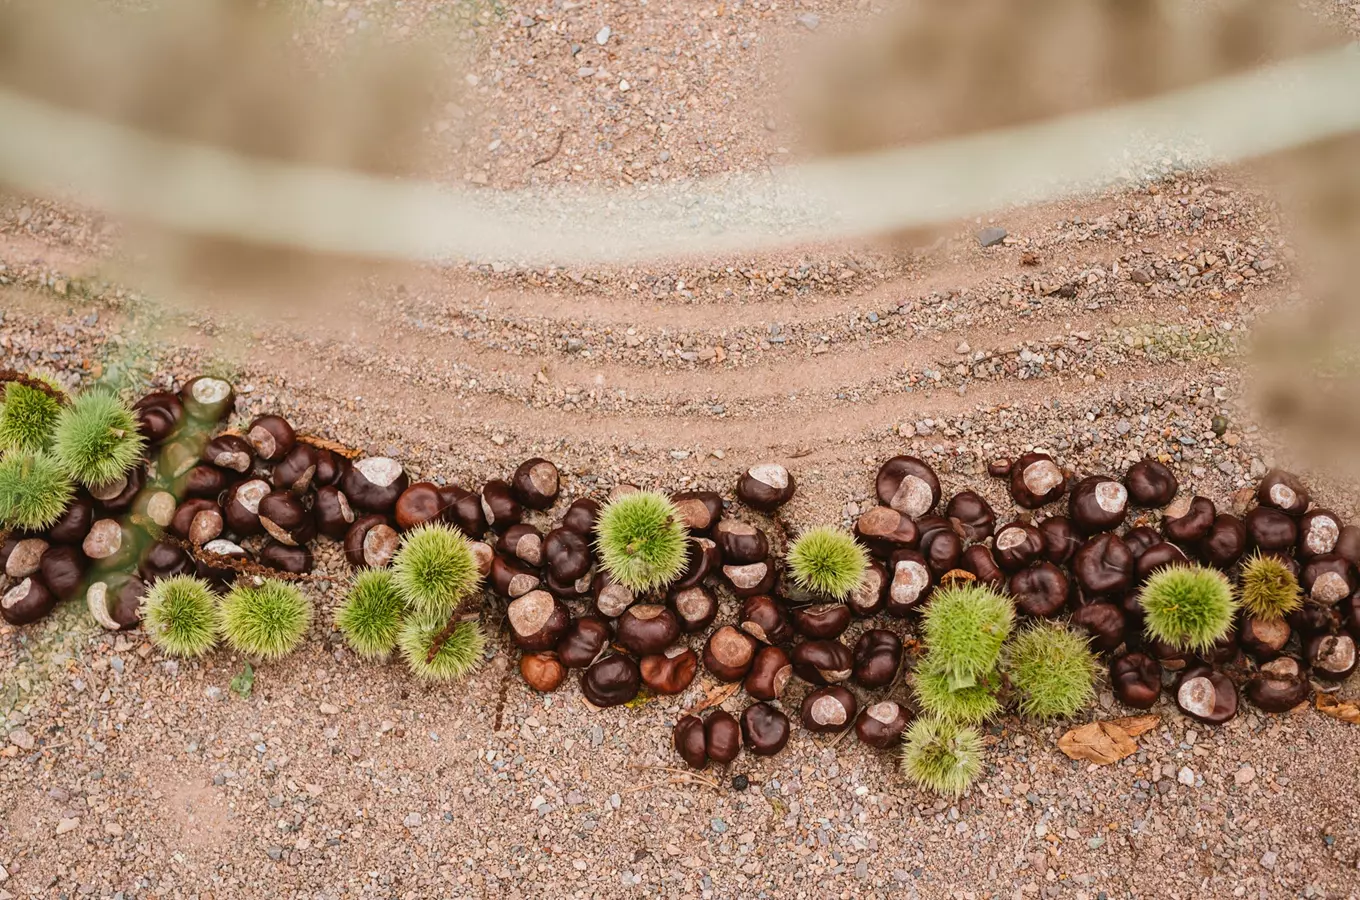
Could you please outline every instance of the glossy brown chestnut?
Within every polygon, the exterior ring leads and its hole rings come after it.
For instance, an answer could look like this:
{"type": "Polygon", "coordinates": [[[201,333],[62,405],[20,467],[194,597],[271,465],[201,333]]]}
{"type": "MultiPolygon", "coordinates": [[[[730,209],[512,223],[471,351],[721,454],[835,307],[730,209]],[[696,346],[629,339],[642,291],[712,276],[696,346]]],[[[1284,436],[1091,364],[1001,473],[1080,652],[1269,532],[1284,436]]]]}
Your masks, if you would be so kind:
{"type": "Polygon", "coordinates": [[[850,725],[858,711],[858,704],[853,694],[843,686],[835,685],[813,690],[806,695],[801,707],[800,717],[804,727],[815,733],[833,733],[842,731],[850,725]]]}
{"type": "Polygon", "coordinates": [[[1277,619],[1271,620],[1247,617],[1242,622],[1237,636],[1243,650],[1259,661],[1265,661],[1273,659],[1281,653],[1291,637],[1292,631],[1287,621],[1277,619]]]}
{"type": "Polygon", "coordinates": [[[184,406],[177,395],[167,392],[153,392],[139,399],[132,408],[138,419],[138,429],[149,444],[156,445],[174,436],[182,425],[185,415],[184,406]]]}
{"type": "Polygon", "coordinates": [[[893,457],[882,464],[877,473],[875,484],[879,502],[908,517],[918,518],[929,514],[939,502],[941,491],[939,480],[935,472],[928,464],[916,457],[903,455],[893,457]]]}
{"type": "Polygon", "coordinates": [[[886,749],[896,745],[899,741],[909,722],[908,714],[901,705],[893,701],[880,701],[864,708],[856,720],[856,734],[860,741],[866,745],[878,749],[886,749]]]}
{"type": "Polygon", "coordinates": [[[387,513],[393,510],[398,499],[409,485],[409,477],[400,463],[388,457],[369,457],[353,462],[341,478],[339,485],[350,501],[357,509],[373,513],[387,513]]]}
{"type": "Polygon", "coordinates": [[[543,586],[561,600],[575,600],[590,596],[595,571],[590,570],[582,577],[573,581],[563,581],[554,577],[552,570],[547,570],[543,578],[543,586]]]}
{"type": "Polygon", "coordinates": [[[706,669],[722,682],[734,682],[742,680],[750,670],[756,653],[757,641],[744,632],[729,625],[720,627],[711,634],[705,646],[702,658],[706,669]]]}
{"type": "Polygon", "coordinates": [[[523,505],[532,509],[541,510],[548,510],[557,499],[560,491],[560,474],[557,466],[550,461],[540,458],[534,458],[525,461],[518,466],[512,476],[511,483],[516,498],[523,505]]]}
{"type": "Polygon", "coordinates": [[[11,578],[26,578],[39,572],[42,557],[52,545],[45,538],[26,536],[12,536],[4,542],[4,549],[0,553],[4,560],[2,570],[4,575],[11,578]]]}
{"type": "Polygon", "coordinates": [[[1209,725],[1221,725],[1236,716],[1238,701],[1236,687],[1228,676],[1201,663],[1188,665],[1176,681],[1175,698],[1177,706],[1185,715],[1209,725]]]}
{"type": "Polygon", "coordinates": [[[1045,561],[1015,573],[1009,578],[1008,587],[1017,608],[1023,614],[1038,618],[1047,618],[1057,615],[1066,605],[1070,590],[1069,580],[1060,568],[1049,562],[1045,561]]]}
{"type": "Polygon", "coordinates": [[[1018,521],[1003,526],[997,533],[993,542],[993,553],[997,563],[1006,571],[1013,572],[1023,569],[1039,559],[1044,553],[1044,542],[1042,533],[1037,527],[1018,521]]]}
{"type": "MultiPolygon", "coordinates": [[[[139,577],[149,586],[163,579],[196,573],[196,566],[192,558],[178,544],[163,540],[150,545],[142,554],[138,570],[139,577]]],[[[48,584],[53,587],[52,582],[48,579],[48,584]]],[[[76,585],[71,584],[72,591],[76,585]]]]}
{"type": "Polygon", "coordinates": [[[316,525],[314,517],[295,495],[287,491],[276,490],[262,498],[258,507],[260,522],[267,534],[275,540],[288,546],[301,546],[311,541],[316,535],[316,525]]]}
{"type": "Polygon", "coordinates": [[[480,495],[468,491],[454,484],[440,486],[441,499],[444,509],[444,518],[446,522],[453,525],[469,538],[479,541],[488,529],[482,507],[480,495]]]}
{"type": "Polygon", "coordinates": [[[1111,652],[1117,649],[1125,640],[1127,621],[1126,613],[1118,605],[1106,602],[1100,602],[1081,605],[1073,612],[1070,620],[1072,625],[1090,635],[1092,648],[1104,652],[1111,652]]]}
{"type": "Polygon", "coordinates": [[[316,448],[317,460],[316,468],[312,481],[312,486],[317,488],[325,486],[337,485],[349,467],[349,460],[340,454],[328,448],[316,448]]]}
{"type": "Polygon", "coordinates": [[[1305,559],[1335,552],[1342,531],[1341,520],[1338,515],[1326,509],[1313,509],[1302,516],[1298,523],[1299,535],[1297,548],[1299,556],[1305,559]]]}
{"type": "Polygon", "coordinates": [[[1299,583],[1305,595],[1315,603],[1326,606],[1334,606],[1355,592],[1358,582],[1356,569],[1348,560],[1337,554],[1324,554],[1311,558],[1302,568],[1299,575],[1299,583]]]}
{"type": "MultiPolygon", "coordinates": [[[[55,543],[72,544],[78,545],[83,540],[94,520],[95,516],[93,498],[82,492],[74,497],[60,517],[47,531],[48,538],[55,543]]],[[[173,511],[173,497],[170,502],[173,511]]]]}
{"type": "Polygon", "coordinates": [[[1028,509],[1036,509],[1061,498],[1067,490],[1066,476],[1050,456],[1042,453],[1026,453],[1014,462],[1009,472],[1011,495],[1017,504],[1028,509]]]}
{"type": "Polygon", "coordinates": [[[270,414],[259,416],[251,422],[246,432],[245,437],[252,447],[257,458],[269,462],[276,462],[283,459],[293,448],[296,442],[296,435],[292,426],[282,417],[270,414]]]}
{"type": "Polygon", "coordinates": [[[914,520],[888,506],[880,506],[869,509],[859,516],[855,525],[855,533],[870,549],[884,556],[901,549],[915,548],[919,541],[919,531],[914,520]]]}
{"type": "Polygon", "coordinates": [[[710,713],[704,724],[704,736],[709,759],[717,764],[726,764],[732,762],[741,750],[741,729],[735,717],[725,711],[719,709],[710,713]]]}
{"type": "Polygon", "coordinates": [[[543,558],[550,572],[555,578],[565,581],[578,579],[589,573],[593,560],[591,550],[586,538],[578,532],[562,527],[558,527],[548,532],[543,541],[543,558]]]}
{"type": "Polygon", "coordinates": [[[927,516],[918,520],[917,525],[920,530],[919,551],[927,560],[927,564],[936,579],[957,568],[963,552],[963,542],[947,519],[937,516],[927,516]]]}
{"type": "Polygon", "coordinates": [[[198,376],[185,384],[180,392],[180,398],[187,414],[193,419],[206,423],[218,422],[226,418],[233,408],[235,399],[234,392],[230,383],[222,379],[210,376],[198,376]]]}
{"type": "Polygon", "coordinates": [[[58,598],[36,575],[24,578],[6,590],[0,597],[0,616],[11,625],[25,625],[39,620],[47,615],[55,607],[58,598]]]}
{"type": "Polygon", "coordinates": [[[400,537],[384,516],[375,513],[357,518],[346,533],[343,542],[343,549],[350,565],[356,567],[384,568],[390,564],[399,547],[400,537]]]}
{"type": "Polygon", "coordinates": [[[530,567],[537,568],[543,564],[543,536],[534,526],[524,523],[517,523],[508,527],[498,535],[494,546],[500,553],[513,558],[530,567]]]}
{"type": "Polygon", "coordinates": [[[298,441],[275,466],[272,473],[272,482],[275,489],[290,491],[296,494],[303,494],[312,488],[316,476],[318,460],[318,452],[312,445],[298,441]]]}
{"type": "Polygon", "coordinates": [[[780,752],[787,743],[790,732],[790,723],[784,713],[764,701],[750,705],[742,714],[740,722],[743,741],[749,751],[758,756],[772,756],[780,752]]]}
{"type": "Polygon", "coordinates": [[[991,505],[980,495],[970,490],[965,490],[953,496],[946,506],[945,514],[961,538],[970,543],[982,541],[992,536],[995,527],[996,517],[991,505]]]}
{"type": "Polygon", "coordinates": [[[121,568],[136,559],[139,551],[139,535],[131,527],[115,519],[105,518],[93,523],[90,531],[82,542],[81,548],[86,557],[102,568],[109,569],[121,568]]]}
{"type": "Polygon", "coordinates": [[[1357,664],[1357,654],[1355,640],[1349,635],[1344,633],[1335,635],[1315,635],[1309,638],[1306,644],[1306,657],[1311,667],[1313,675],[1324,680],[1336,682],[1343,681],[1355,671],[1357,664]]]}
{"type": "Polygon", "coordinates": [[[736,597],[743,598],[768,593],[774,585],[774,568],[768,560],[755,563],[743,565],[724,565],[721,570],[729,588],[736,597]]]}
{"type": "Polygon", "coordinates": [[[1291,552],[1298,539],[1298,528],[1296,520],[1276,509],[1264,506],[1258,506],[1247,513],[1244,522],[1252,545],[1261,550],[1285,553],[1291,552]]]}
{"type": "Polygon", "coordinates": [[[1341,627],[1341,617],[1339,608],[1315,603],[1310,600],[1306,600],[1299,608],[1288,614],[1287,621],[1293,630],[1297,632],[1304,638],[1310,638],[1317,635],[1334,633],[1341,627]]]}
{"type": "Polygon", "coordinates": [[[975,544],[965,549],[960,561],[961,567],[975,576],[978,582],[998,589],[1006,584],[1006,574],[999,566],[991,549],[982,544],[975,544]]]}
{"type": "Polygon", "coordinates": [[[1267,473],[1258,485],[1256,495],[1258,503],[1262,506],[1276,509],[1288,515],[1296,517],[1303,515],[1308,508],[1310,501],[1309,492],[1298,477],[1291,473],[1278,469],[1273,469],[1267,473]]]}
{"type": "Polygon", "coordinates": [[[763,561],[769,556],[769,542],[764,532],[753,525],[739,520],[723,519],[715,527],[714,536],[720,550],[722,561],[729,565],[744,565],[763,561]]]}
{"type": "Polygon", "coordinates": [[[1125,543],[1133,554],[1136,560],[1151,547],[1164,541],[1163,536],[1150,526],[1141,525],[1130,529],[1122,536],[1125,543]]]}
{"type": "Polygon", "coordinates": [[[201,463],[194,466],[175,482],[175,490],[183,497],[202,497],[216,500],[232,483],[225,469],[201,463]]]}
{"type": "Polygon", "coordinates": [[[202,444],[201,436],[189,432],[163,445],[156,457],[156,467],[158,478],[163,482],[169,482],[183,486],[187,473],[201,464],[202,444]]]}
{"type": "Polygon", "coordinates": [[[703,721],[696,715],[687,715],[677,721],[673,730],[673,745],[678,755],[693,769],[704,769],[708,763],[706,741],[703,721]]]}
{"type": "Polygon", "coordinates": [[[778,644],[786,642],[792,638],[793,632],[788,616],[783,607],[767,595],[757,595],[745,599],[739,612],[739,625],[742,630],[763,643],[778,644]]]}
{"type": "Polygon", "coordinates": [[[814,685],[825,685],[843,682],[849,678],[853,671],[854,661],[852,653],[848,647],[836,640],[818,640],[796,644],[789,655],[795,674],[814,685]]]}
{"type": "Polygon", "coordinates": [[[520,597],[539,588],[542,583],[539,572],[516,561],[497,554],[492,563],[490,582],[494,590],[501,595],[512,599],[520,597]]]}
{"type": "Polygon", "coordinates": [[[1180,486],[1175,475],[1167,466],[1152,458],[1145,458],[1129,468],[1125,476],[1124,482],[1130,502],[1136,506],[1146,508],[1159,508],[1167,505],[1175,496],[1180,486]]]}
{"type": "Polygon", "coordinates": [[[561,526],[588,538],[593,532],[601,511],[601,505],[591,498],[579,498],[571,503],[564,514],[561,526]]]}
{"type": "Polygon", "coordinates": [[[418,482],[409,485],[398,497],[393,508],[393,515],[398,529],[404,531],[429,523],[441,520],[445,513],[443,494],[437,486],[430,482],[418,482]]]}
{"type": "MultiPolygon", "coordinates": [[[[141,464],[109,483],[90,487],[89,492],[93,499],[98,501],[98,508],[104,516],[121,516],[132,508],[136,498],[143,489],[146,479],[146,470],[141,464]]],[[[192,460],[184,469],[192,468],[192,460]]],[[[183,471],[173,474],[176,478],[183,471]]]]}
{"type": "Polygon", "coordinates": [[[635,602],[636,597],[633,591],[624,585],[614,582],[607,572],[602,570],[596,574],[591,588],[595,599],[595,609],[600,615],[610,619],[616,618],[635,602]]]}
{"type": "Polygon", "coordinates": [[[1118,481],[1107,476],[1093,475],[1080,480],[1073,489],[1069,497],[1069,518],[1080,532],[1089,535],[1115,529],[1122,524],[1127,514],[1129,497],[1126,487],[1118,481]]]}
{"type": "Polygon", "coordinates": [[[1134,580],[1136,584],[1143,584],[1154,572],[1171,565],[1187,563],[1187,556],[1178,546],[1169,542],[1163,541],[1148,548],[1135,561],[1134,580]]]}
{"type": "Polygon", "coordinates": [[[1103,533],[1088,541],[1075,555],[1072,570],[1086,597],[1090,599],[1121,596],[1129,590],[1133,581],[1134,560],[1132,554],[1120,538],[1112,533],[1103,533]]]}
{"type": "Polygon", "coordinates": [[[791,614],[792,623],[795,630],[802,636],[813,639],[829,639],[839,637],[849,626],[852,616],[849,607],[842,603],[828,603],[794,609],[791,614]]]}
{"type": "Polygon", "coordinates": [[[267,541],[258,554],[259,563],[269,568],[291,574],[299,575],[310,573],[314,567],[314,559],[310,549],[305,546],[286,545],[271,539],[267,541]]]}
{"type": "Polygon", "coordinates": [[[715,620],[718,612],[718,602],[713,593],[704,586],[696,586],[672,591],[669,598],[682,632],[691,634],[703,631],[715,620]]]}
{"type": "Polygon", "coordinates": [[[608,624],[601,618],[593,616],[585,616],[574,620],[569,624],[556,646],[556,651],[563,664],[569,668],[585,668],[596,659],[609,643],[610,631],[608,624]]]}
{"type": "Polygon", "coordinates": [[[476,540],[469,540],[468,548],[476,566],[479,574],[484,581],[489,580],[496,555],[494,549],[487,543],[476,540]]]}
{"type": "Polygon", "coordinates": [[[874,689],[886,687],[894,681],[902,663],[903,647],[901,640],[895,633],[884,629],[871,629],[862,633],[854,645],[852,656],[853,662],[852,679],[863,688],[874,689]]]}
{"type": "Polygon", "coordinates": [[[259,504],[271,492],[270,485],[262,479],[251,479],[234,484],[228,491],[224,499],[223,512],[228,530],[242,537],[263,533],[264,529],[259,519],[259,504]]]}
{"type": "Polygon", "coordinates": [[[510,602],[507,607],[507,621],[510,626],[512,640],[519,649],[532,652],[554,649],[571,624],[571,617],[566,605],[546,591],[534,590],[510,602]]]}
{"type": "Polygon", "coordinates": [[[749,695],[761,700],[775,700],[781,697],[792,674],[792,665],[786,653],[781,648],[774,646],[764,646],[756,653],[749,671],[744,680],[744,687],[749,695]]]}
{"type": "Polygon", "coordinates": [[[1239,517],[1225,513],[1217,516],[1212,527],[1200,547],[1200,552],[1207,563],[1221,569],[1228,569],[1237,563],[1245,552],[1247,545],[1247,532],[1245,524],[1239,517]]]}
{"type": "Polygon", "coordinates": [[[722,562],[721,552],[717,544],[708,538],[699,536],[690,538],[687,545],[687,560],[685,569],[672,585],[673,588],[687,588],[700,585],[708,576],[719,573],[722,562]]]}
{"type": "Polygon", "coordinates": [[[114,631],[128,630],[137,626],[141,620],[141,605],[147,589],[145,584],[138,577],[117,573],[95,581],[89,587],[86,593],[87,608],[96,622],[107,630],[114,631]]]}
{"type": "Polygon", "coordinates": [[[640,688],[641,678],[638,666],[629,656],[615,654],[598,660],[581,674],[581,688],[585,698],[596,707],[607,708],[627,703],[636,698],[640,688]]]}
{"type": "Polygon", "coordinates": [[[348,499],[340,489],[332,484],[318,488],[313,501],[313,512],[319,532],[334,540],[342,540],[349,528],[355,523],[356,515],[348,499]]]}
{"type": "Polygon", "coordinates": [[[688,491],[674,494],[670,497],[680,514],[680,520],[692,534],[708,533],[722,517],[723,507],[721,496],[714,491],[688,491]]]}
{"type": "Polygon", "coordinates": [[[525,682],[534,690],[545,693],[555,691],[566,677],[566,668],[556,653],[548,650],[534,653],[525,653],[520,660],[520,671],[525,682]]]}
{"type": "Polygon", "coordinates": [[[85,568],[85,559],[78,549],[69,545],[57,545],[49,547],[42,555],[38,571],[42,581],[59,600],[65,600],[75,595],[83,580],[85,568]]]}
{"type": "Polygon", "coordinates": [[[1013,465],[1012,459],[1004,458],[997,458],[988,463],[987,470],[990,477],[1001,479],[1009,478],[1013,465]]]}
{"type": "Polygon", "coordinates": [[[1158,661],[1145,653],[1133,652],[1115,658],[1111,664],[1111,689],[1123,705],[1138,709],[1149,709],[1156,704],[1162,690],[1162,667],[1158,661]]]}
{"type": "Polygon", "coordinates": [[[860,617],[870,617],[878,614],[886,604],[889,579],[887,569],[879,561],[871,560],[865,570],[860,583],[846,598],[846,604],[854,615],[860,617]]]}
{"type": "Polygon", "coordinates": [[[523,507],[515,496],[512,486],[506,481],[497,479],[486,482],[483,486],[481,494],[482,509],[488,526],[497,531],[502,531],[521,521],[523,514],[523,507]]]}
{"type": "Polygon", "coordinates": [[[785,466],[777,463],[768,462],[749,467],[739,478],[736,489],[737,497],[750,507],[766,512],[772,512],[789,501],[795,493],[796,487],[795,479],[785,466]]]}
{"type": "Polygon", "coordinates": [[[223,539],[206,542],[198,551],[196,557],[196,574],[217,588],[225,590],[233,584],[237,575],[237,571],[230,563],[244,563],[248,561],[248,556],[245,550],[236,543],[223,539]]]}
{"type": "Polygon", "coordinates": [[[254,461],[254,451],[250,444],[240,435],[224,434],[213,438],[206,443],[201,459],[210,464],[242,475],[251,471],[254,461]]]}
{"type": "Polygon", "coordinates": [[[1355,565],[1360,566],[1360,526],[1348,525],[1342,528],[1335,547],[1333,551],[1351,561],[1355,565]]]}
{"type": "Polygon", "coordinates": [[[679,637],[680,629],[676,616],[668,607],[658,604],[634,604],[617,619],[615,639],[619,645],[639,656],[660,653],[679,637]]]}
{"type": "Polygon", "coordinates": [[[1194,655],[1188,650],[1171,645],[1150,637],[1145,636],[1142,645],[1142,649],[1161,663],[1163,668],[1171,672],[1180,672],[1195,659],[1194,655]]]}
{"type": "Polygon", "coordinates": [[[1162,526],[1167,539],[1186,547],[1193,547],[1205,539],[1213,525],[1216,517],[1216,509],[1212,500],[1201,496],[1195,496],[1187,503],[1183,498],[1170,506],[1166,511],[1162,526]]]}
{"type": "Polygon", "coordinates": [[[891,565],[892,579],[890,583],[885,609],[890,616],[903,617],[925,600],[933,583],[933,577],[924,557],[917,551],[903,550],[892,554],[891,565]]]}
{"type": "Polygon", "coordinates": [[[1262,665],[1259,671],[1251,677],[1245,688],[1246,697],[1254,705],[1266,712],[1275,713],[1287,712],[1310,698],[1312,694],[1312,687],[1298,660],[1291,657],[1280,657],[1262,665]]]}
{"type": "Polygon", "coordinates": [[[698,656],[691,648],[677,646],[668,648],[664,653],[644,655],[640,661],[640,672],[643,683],[655,693],[672,695],[681,693],[688,687],[695,677],[698,667],[698,656]]]}

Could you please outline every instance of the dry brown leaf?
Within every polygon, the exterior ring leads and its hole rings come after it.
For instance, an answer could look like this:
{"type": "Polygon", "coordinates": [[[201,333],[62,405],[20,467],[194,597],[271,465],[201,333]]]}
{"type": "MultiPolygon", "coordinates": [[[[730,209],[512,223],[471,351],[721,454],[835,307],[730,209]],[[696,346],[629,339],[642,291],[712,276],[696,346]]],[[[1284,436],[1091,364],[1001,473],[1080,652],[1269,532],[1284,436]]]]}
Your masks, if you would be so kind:
{"type": "Polygon", "coordinates": [[[1318,694],[1315,703],[1317,710],[1322,714],[1353,724],[1360,725],[1360,706],[1354,703],[1340,701],[1332,695],[1324,694],[1318,694]]]}
{"type": "Polygon", "coordinates": [[[1117,725],[1131,737],[1137,737],[1157,726],[1160,721],[1160,717],[1156,715],[1145,715],[1141,716],[1123,717],[1115,719],[1113,723],[1117,725]]]}
{"type": "Polygon", "coordinates": [[[1119,761],[1137,751],[1137,744],[1134,738],[1156,726],[1159,720],[1157,716],[1124,717],[1113,721],[1101,721],[1089,723],[1070,730],[1059,739],[1058,748],[1070,758],[1088,761],[1100,765],[1104,765],[1119,761]]]}
{"type": "Polygon", "coordinates": [[[687,710],[685,714],[690,715],[697,714],[711,707],[719,705],[735,694],[741,688],[742,682],[727,684],[719,684],[712,687],[705,687],[705,698],[694,706],[687,710]]]}

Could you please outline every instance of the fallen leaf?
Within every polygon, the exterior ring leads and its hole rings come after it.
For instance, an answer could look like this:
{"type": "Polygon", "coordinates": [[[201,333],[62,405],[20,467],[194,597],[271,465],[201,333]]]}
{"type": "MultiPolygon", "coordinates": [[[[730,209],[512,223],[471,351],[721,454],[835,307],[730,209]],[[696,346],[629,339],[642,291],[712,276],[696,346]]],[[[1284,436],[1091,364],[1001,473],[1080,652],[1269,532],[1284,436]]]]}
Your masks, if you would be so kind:
{"type": "Polygon", "coordinates": [[[742,682],[738,682],[730,684],[718,684],[711,688],[705,687],[705,698],[694,706],[685,712],[686,716],[696,714],[711,707],[719,705],[735,694],[741,688],[742,682]]]}
{"type": "Polygon", "coordinates": [[[1123,717],[1115,719],[1113,723],[1117,725],[1131,737],[1137,737],[1155,727],[1160,721],[1160,717],[1156,715],[1145,715],[1143,716],[1123,717]]]}
{"type": "Polygon", "coordinates": [[[1100,765],[1116,762],[1136,752],[1138,748],[1134,738],[1156,726],[1159,721],[1158,716],[1139,716],[1089,723],[1070,730],[1058,740],[1058,748],[1071,759],[1085,760],[1100,765]]]}
{"type": "Polygon", "coordinates": [[[1327,694],[1318,694],[1315,701],[1316,709],[1322,714],[1353,724],[1360,725],[1360,706],[1354,703],[1338,701],[1334,696],[1327,694]]]}

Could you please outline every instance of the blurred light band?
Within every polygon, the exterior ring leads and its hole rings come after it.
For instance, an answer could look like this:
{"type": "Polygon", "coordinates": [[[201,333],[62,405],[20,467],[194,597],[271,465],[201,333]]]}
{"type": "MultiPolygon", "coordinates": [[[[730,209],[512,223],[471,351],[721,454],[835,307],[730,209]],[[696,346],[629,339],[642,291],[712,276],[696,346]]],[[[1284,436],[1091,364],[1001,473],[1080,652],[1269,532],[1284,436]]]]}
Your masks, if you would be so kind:
{"type": "Polygon", "coordinates": [[[824,159],[776,170],[624,188],[471,189],[246,157],[222,149],[156,136],[0,89],[0,181],[28,193],[66,198],[108,214],[196,235],[322,252],[423,261],[501,261],[534,265],[608,263],[687,255],[747,252],[784,245],[854,237],[976,215],[1011,205],[1048,201],[1126,183],[1172,155],[1205,165],[1236,162],[1360,130],[1360,45],[1351,45],[1119,106],[910,147],[824,159]]]}

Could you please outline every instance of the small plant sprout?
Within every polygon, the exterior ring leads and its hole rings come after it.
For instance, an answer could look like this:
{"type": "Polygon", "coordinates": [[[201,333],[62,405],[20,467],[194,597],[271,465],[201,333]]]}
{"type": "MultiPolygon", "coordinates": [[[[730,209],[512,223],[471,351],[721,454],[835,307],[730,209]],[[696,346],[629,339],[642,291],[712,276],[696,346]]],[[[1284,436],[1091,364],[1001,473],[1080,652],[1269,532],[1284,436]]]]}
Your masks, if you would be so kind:
{"type": "Polygon", "coordinates": [[[1044,719],[1071,716],[1089,704],[1094,697],[1093,684],[1098,665],[1086,638],[1059,623],[1040,621],[1021,631],[1010,644],[1007,671],[1011,684],[1017,695],[1018,708],[1023,715],[1044,719]]]}
{"type": "Polygon", "coordinates": [[[54,455],[74,480],[86,486],[96,486],[113,482],[133,467],[140,457],[144,444],[135,415],[115,394],[104,390],[92,390],[77,397],[60,412],[54,436],[54,455]]]}
{"type": "Polygon", "coordinates": [[[996,678],[994,674],[984,675],[974,684],[965,687],[953,688],[949,676],[931,653],[927,655],[914,672],[914,692],[921,710],[934,717],[962,724],[978,724],[996,715],[1002,708],[996,696],[996,678]]]}
{"type": "Polygon", "coordinates": [[[1300,608],[1302,604],[1301,588],[1296,577],[1291,569],[1276,556],[1257,553],[1243,563],[1239,577],[1238,595],[1241,606],[1253,617],[1268,621],[1280,619],[1300,608]]]}
{"type": "Polygon", "coordinates": [[[834,527],[816,527],[800,535],[789,549],[787,561],[794,580],[801,588],[837,600],[843,599],[860,585],[868,564],[867,552],[850,534],[834,527]]]}
{"type": "Polygon", "coordinates": [[[51,525],[62,515],[73,495],[74,487],[62,466],[46,453],[33,453],[15,450],[0,460],[0,527],[39,531],[51,525]]]}
{"type": "Polygon", "coordinates": [[[462,680],[478,668],[484,659],[486,639],[477,621],[454,622],[431,616],[414,615],[407,618],[400,629],[399,642],[402,655],[413,674],[422,680],[454,682],[462,680]]]}
{"type": "Polygon", "coordinates": [[[1207,649],[1230,632],[1237,607],[1230,584],[1225,576],[1216,570],[1196,565],[1173,565],[1159,571],[1150,577],[1139,595],[1139,601],[1145,612],[1145,630],[1148,635],[1176,648],[1199,651],[1207,649]]]}
{"type": "Polygon", "coordinates": [[[298,588],[281,580],[265,578],[253,584],[250,579],[240,579],[222,602],[219,610],[222,634],[233,649],[247,656],[262,660],[276,660],[288,654],[301,642],[311,621],[312,610],[310,602],[298,588]]]}
{"type": "Polygon", "coordinates": [[[467,539],[459,532],[444,524],[426,524],[407,532],[392,564],[393,585],[408,607],[418,615],[446,620],[477,587],[481,577],[467,539]]]}
{"type": "Polygon", "coordinates": [[[391,571],[387,569],[367,569],[357,573],[350,590],[335,615],[335,623],[349,645],[359,656],[370,659],[385,659],[397,643],[405,604],[396,589],[391,571]]]}
{"type": "Polygon", "coordinates": [[[18,451],[34,453],[50,449],[56,425],[61,409],[60,401],[51,394],[37,387],[19,382],[9,382],[5,387],[0,408],[0,450],[18,451]]]}
{"type": "Polygon", "coordinates": [[[972,728],[936,718],[924,717],[916,719],[908,729],[901,755],[901,767],[905,776],[919,786],[946,797],[955,798],[961,796],[981,772],[983,757],[983,743],[980,734],[972,728]]]}
{"type": "Polygon", "coordinates": [[[215,607],[215,598],[207,583],[193,576],[177,576],[157,581],[148,591],[143,599],[142,612],[143,627],[152,643],[169,655],[181,657],[199,657],[211,650],[218,640],[219,623],[215,607]]]}
{"type": "Polygon", "coordinates": [[[956,582],[935,591],[924,613],[924,634],[929,653],[954,689],[971,686],[996,668],[1002,647],[1013,627],[1015,611],[1010,599],[986,586],[975,583],[956,582]]]}
{"type": "Polygon", "coordinates": [[[664,586],[679,577],[687,561],[687,534],[678,511],[667,496],[654,492],[636,491],[619,497],[605,505],[597,525],[597,545],[603,566],[614,580],[635,591],[646,591],[664,586]]]}

